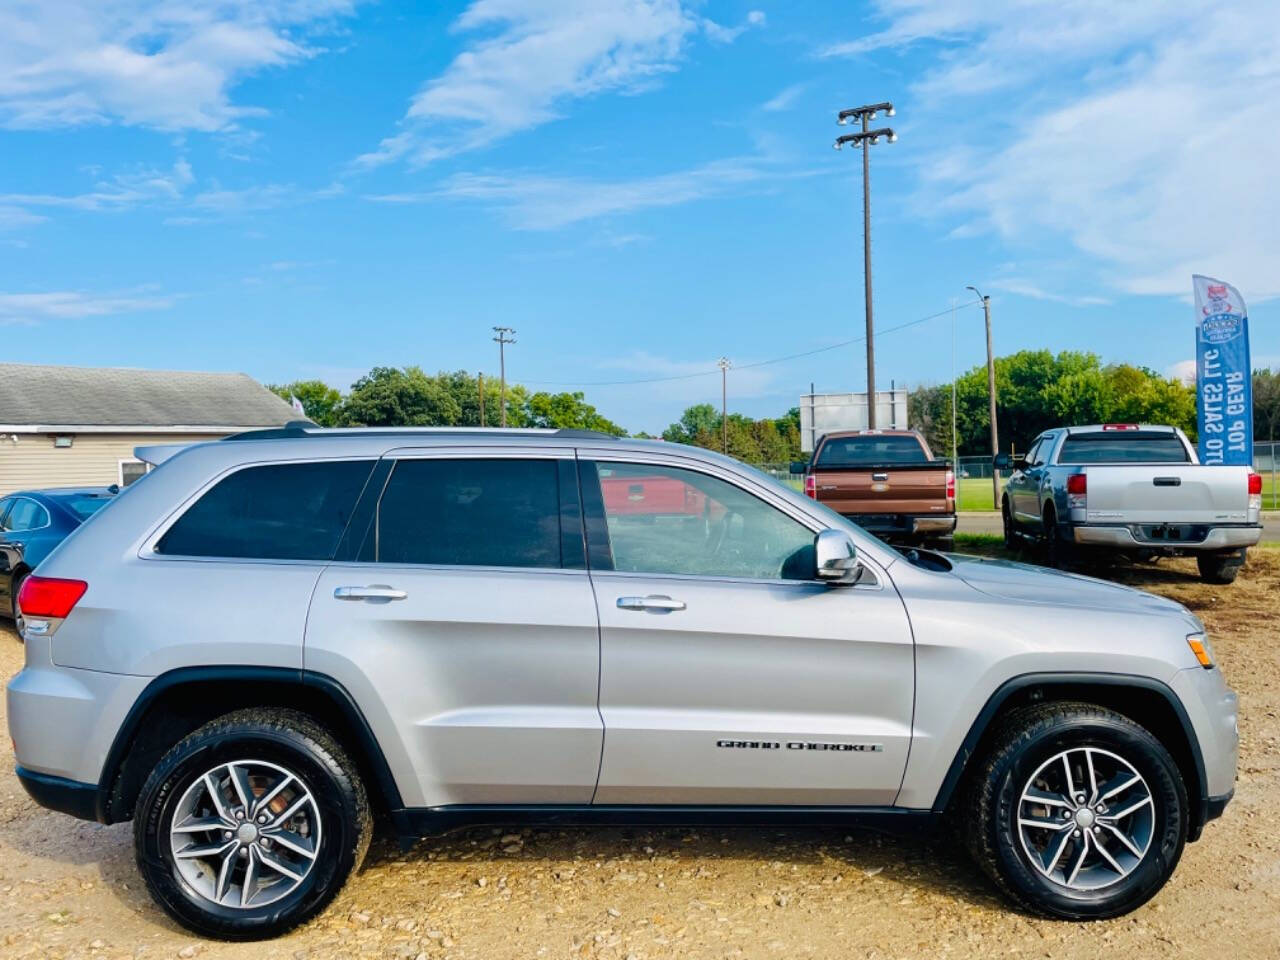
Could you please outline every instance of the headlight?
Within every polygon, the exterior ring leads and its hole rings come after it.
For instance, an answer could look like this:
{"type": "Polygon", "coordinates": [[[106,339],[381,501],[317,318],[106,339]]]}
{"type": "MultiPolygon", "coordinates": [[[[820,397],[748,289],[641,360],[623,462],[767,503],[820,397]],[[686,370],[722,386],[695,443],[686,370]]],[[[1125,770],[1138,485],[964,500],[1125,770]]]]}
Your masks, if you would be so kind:
{"type": "Polygon", "coordinates": [[[1206,633],[1187,634],[1186,640],[1194,655],[1201,666],[1206,669],[1212,669],[1214,665],[1214,654],[1206,633]]]}

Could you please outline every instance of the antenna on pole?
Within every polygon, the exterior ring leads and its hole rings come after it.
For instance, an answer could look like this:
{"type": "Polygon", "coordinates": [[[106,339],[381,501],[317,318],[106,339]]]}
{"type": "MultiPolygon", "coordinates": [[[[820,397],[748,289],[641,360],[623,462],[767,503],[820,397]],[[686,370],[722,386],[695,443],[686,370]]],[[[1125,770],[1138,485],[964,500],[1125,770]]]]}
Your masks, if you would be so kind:
{"type": "Polygon", "coordinates": [[[500,345],[500,426],[505,428],[507,424],[507,413],[505,391],[505,345],[517,343],[513,336],[516,332],[514,328],[494,325],[493,330],[497,335],[492,339],[500,345]]]}

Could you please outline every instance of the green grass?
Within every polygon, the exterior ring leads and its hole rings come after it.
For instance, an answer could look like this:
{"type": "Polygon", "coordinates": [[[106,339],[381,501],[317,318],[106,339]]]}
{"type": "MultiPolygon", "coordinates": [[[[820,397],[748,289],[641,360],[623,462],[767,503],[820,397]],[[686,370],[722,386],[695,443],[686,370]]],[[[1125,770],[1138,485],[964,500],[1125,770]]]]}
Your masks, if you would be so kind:
{"type": "MultiPolygon", "coordinates": [[[[958,483],[958,510],[963,511],[990,511],[999,507],[993,506],[991,480],[988,476],[984,478],[959,478],[958,483]]],[[[1002,490],[1004,482],[1002,478],[1001,483],[1002,490]]]]}

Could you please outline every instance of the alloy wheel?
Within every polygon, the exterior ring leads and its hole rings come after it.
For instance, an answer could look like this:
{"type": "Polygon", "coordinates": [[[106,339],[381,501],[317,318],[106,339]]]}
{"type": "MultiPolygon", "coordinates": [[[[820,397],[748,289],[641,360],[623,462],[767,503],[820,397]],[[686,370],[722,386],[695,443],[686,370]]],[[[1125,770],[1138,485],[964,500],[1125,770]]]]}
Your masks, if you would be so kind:
{"type": "Polygon", "coordinates": [[[170,849],[178,871],[189,887],[201,897],[225,908],[252,909],[273,903],[298,889],[314,867],[321,843],[321,815],[313,795],[299,776],[276,764],[254,759],[219,764],[192,782],[177,803],[169,833],[170,849]]]}
{"type": "Polygon", "coordinates": [[[1050,881],[1076,891],[1091,891],[1110,886],[1129,876],[1145,858],[1156,833],[1156,807],[1150,788],[1135,768],[1118,754],[1096,747],[1078,747],[1055,754],[1031,775],[1018,799],[1017,826],[1022,849],[1033,866],[1050,881]]]}

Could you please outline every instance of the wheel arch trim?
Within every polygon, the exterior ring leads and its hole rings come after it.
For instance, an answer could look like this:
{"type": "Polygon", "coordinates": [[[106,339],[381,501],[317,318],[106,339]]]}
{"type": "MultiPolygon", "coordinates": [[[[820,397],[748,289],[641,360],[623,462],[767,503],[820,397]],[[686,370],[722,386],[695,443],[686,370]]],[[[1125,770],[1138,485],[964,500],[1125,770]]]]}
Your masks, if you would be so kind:
{"type": "Polygon", "coordinates": [[[1195,795],[1191,797],[1189,840],[1195,840],[1209,817],[1206,768],[1199,741],[1189,715],[1176,693],[1165,683],[1154,678],[1131,674],[1075,672],[1024,674],[1008,679],[992,693],[975,719],[955,755],[934,801],[932,811],[939,814],[945,811],[982,739],[1001,709],[1014,695],[1034,687],[1078,687],[1101,686],[1138,689],[1159,695],[1168,705],[1176,717],[1185,736],[1197,779],[1195,795]]]}
{"type": "Polygon", "coordinates": [[[158,698],[180,687],[214,682],[251,681],[259,684],[312,689],[325,696],[346,720],[357,747],[361,750],[393,819],[403,807],[401,796],[383,751],[358,703],[340,682],[324,674],[300,669],[244,665],[219,665],[178,668],[155,677],[138,696],[118,729],[100,773],[95,808],[95,820],[106,825],[113,822],[110,815],[114,786],[121,773],[139,727],[150,708],[158,698]]]}

